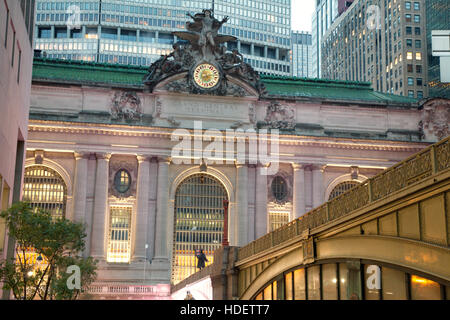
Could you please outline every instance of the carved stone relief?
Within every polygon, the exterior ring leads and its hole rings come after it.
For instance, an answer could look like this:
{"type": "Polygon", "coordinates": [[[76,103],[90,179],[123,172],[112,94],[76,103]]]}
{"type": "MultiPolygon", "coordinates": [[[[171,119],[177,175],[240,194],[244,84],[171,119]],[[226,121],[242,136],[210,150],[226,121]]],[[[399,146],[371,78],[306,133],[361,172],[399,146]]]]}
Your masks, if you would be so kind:
{"type": "Polygon", "coordinates": [[[129,121],[138,121],[142,118],[143,112],[142,114],[141,100],[136,92],[128,91],[116,91],[112,99],[111,109],[110,110],[111,118],[116,120],[119,119],[129,121]]]}
{"type": "Polygon", "coordinates": [[[428,140],[440,140],[446,137],[450,134],[449,126],[450,120],[450,101],[443,99],[432,99],[423,105],[421,120],[419,123],[419,129],[428,140]]]}
{"type": "Polygon", "coordinates": [[[291,130],[295,128],[295,112],[294,108],[286,105],[282,105],[278,102],[273,102],[267,107],[266,112],[266,116],[264,120],[266,124],[269,128],[278,129],[282,129],[291,130]]]}

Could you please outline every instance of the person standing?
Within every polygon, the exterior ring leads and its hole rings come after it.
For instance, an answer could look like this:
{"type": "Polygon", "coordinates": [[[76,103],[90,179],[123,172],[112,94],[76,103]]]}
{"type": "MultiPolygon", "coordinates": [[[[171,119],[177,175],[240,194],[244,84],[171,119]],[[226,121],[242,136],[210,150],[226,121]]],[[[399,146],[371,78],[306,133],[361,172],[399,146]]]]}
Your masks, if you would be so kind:
{"type": "Polygon", "coordinates": [[[201,269],[205,268],[205,262],[208,262],[208,260],[202,249],[201,249],[198,255],[197,256],[198,261],[197,265],[197,269],[198,267],[201,271],[201,269]]]}

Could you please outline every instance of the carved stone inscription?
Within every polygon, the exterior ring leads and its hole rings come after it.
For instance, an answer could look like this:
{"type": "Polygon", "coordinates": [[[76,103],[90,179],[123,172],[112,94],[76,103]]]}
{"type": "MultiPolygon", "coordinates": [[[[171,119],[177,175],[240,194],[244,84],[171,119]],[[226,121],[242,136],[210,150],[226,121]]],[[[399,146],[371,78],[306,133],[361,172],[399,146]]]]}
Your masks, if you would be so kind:
{"type": "Polygon", "coordinates": [[[249,123],[249,102],[225,101],[215,101],[202,99],[202,100],[187,99],[184,97],[181,99],[170,97],[172,98],[161,97],[161,111],[160,118],[167,118],[171,117],[180,118],[184,118],[215,119],[213,120],[221,119],[235,122],[238,121],[242,121],[249,123]]]}

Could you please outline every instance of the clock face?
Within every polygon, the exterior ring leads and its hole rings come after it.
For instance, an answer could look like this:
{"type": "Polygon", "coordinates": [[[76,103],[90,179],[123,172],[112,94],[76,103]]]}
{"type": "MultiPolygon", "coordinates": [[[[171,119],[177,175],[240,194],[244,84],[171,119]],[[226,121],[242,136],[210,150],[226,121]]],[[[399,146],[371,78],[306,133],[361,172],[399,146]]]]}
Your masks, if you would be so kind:
{"type": "Polygon", "coordinates": [[[209,89],[213,88],[219,83],[220,77],[220,72],[215,66],[208,63],[202,63],[195,67],[193,74],[193,78],[196,84],[202,88],[209,89]]]}

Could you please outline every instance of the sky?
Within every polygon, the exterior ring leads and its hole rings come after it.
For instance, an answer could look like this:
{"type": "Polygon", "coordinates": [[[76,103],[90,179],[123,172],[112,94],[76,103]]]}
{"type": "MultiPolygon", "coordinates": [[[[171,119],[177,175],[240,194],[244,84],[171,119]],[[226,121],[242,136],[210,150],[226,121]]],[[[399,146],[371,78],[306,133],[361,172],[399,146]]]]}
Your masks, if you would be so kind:
{"type": "Polygon", "coordinates": [[[312,15],[314,11],[315,5],[315,0],[291,0],[292,11],[291,16],[291,29],[298,31],[311,31],[312,27],[312,15]]]}

